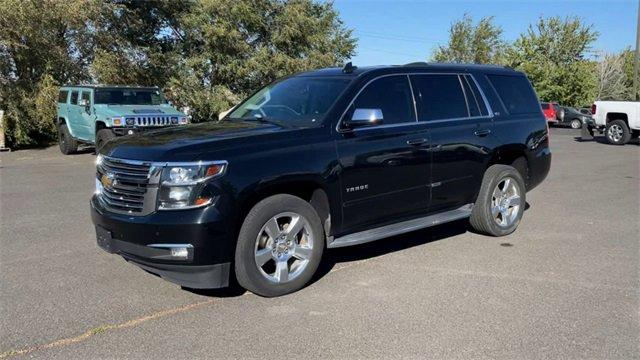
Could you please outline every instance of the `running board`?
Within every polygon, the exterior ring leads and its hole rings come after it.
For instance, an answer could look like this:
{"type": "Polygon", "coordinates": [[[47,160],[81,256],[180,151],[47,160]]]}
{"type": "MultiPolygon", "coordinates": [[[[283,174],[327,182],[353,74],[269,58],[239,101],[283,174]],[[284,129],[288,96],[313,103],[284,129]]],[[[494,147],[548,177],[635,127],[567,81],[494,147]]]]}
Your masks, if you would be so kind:
{"type": "Polygon", "coordinates": [[[426,228],[440,224],[457,220],[469,217],[473,208],[473,204],[468,204],[456,209],[420,218],[409,220],[355,233],[336,238],[327,245],[328,248],[334,248],[343,247],[365,243],[426,228]]]}

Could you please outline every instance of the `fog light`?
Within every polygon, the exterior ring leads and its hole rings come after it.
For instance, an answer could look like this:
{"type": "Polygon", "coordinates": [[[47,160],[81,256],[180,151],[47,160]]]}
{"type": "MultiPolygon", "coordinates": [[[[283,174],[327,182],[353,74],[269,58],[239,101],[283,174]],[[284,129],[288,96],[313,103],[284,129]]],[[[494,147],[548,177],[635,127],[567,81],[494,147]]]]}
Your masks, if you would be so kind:
{"type": "Polygon", "coordinates": [[[175,248],[171,248],[171,255],[172,257],[185,259],[188,258],[188,249],[185,247],[173,247],[175,248]]]}
{"type": "Polygon", "coordinates": [[[130,135],[134,134],[134,131],[132,130],[128,130],[127,134],[130,135]]]}

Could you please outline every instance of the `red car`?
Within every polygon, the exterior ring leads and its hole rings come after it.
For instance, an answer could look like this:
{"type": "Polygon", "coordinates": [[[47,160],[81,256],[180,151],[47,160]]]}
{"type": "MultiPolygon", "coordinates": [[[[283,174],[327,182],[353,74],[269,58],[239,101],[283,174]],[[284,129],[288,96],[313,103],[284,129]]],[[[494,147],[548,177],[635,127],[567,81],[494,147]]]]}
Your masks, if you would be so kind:
{"type": "Polygon", "coordinates": [[[557,113],[560,109],[560,107],[558,103],[552,103],[543,102],[541,105],[544,114],[547,121],[548,122],[554,123],[558,123],[557,114],[557,113]]]}

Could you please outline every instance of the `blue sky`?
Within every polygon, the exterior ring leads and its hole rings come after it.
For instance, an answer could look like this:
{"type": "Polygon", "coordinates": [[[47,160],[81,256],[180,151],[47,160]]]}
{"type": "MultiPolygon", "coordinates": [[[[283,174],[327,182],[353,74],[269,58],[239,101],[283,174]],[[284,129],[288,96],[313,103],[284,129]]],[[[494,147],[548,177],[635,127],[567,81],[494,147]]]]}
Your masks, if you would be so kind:
{"type": "Polygon", "coordinates": [[[352,59],[355,65],[400,64],[427,59],[438,45],[446,44],[451,23],[468,13],[477,21],[484,16],[494,16],[494,21],[503,28],[505,40],[513,41],[541,16],[578,16],[600,33],[599,39],[593,44],[593,50],[615,52],[628,47],[634,48],[638,6],[639,0],[613,1],[458,1],[358,0],[334,0],[334,6],[339,12],[346,26],[354,30],[354,34],[358,39],[357,55],[352,59]]]}

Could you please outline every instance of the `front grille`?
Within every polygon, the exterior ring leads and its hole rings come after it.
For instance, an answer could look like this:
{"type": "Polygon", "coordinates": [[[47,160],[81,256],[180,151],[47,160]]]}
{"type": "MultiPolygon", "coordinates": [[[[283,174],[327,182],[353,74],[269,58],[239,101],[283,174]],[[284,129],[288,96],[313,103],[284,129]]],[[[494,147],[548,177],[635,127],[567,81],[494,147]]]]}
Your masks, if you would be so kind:
{"type": "Polygon", "coordinates": [[[150,179],[153,169],[151,163],[126,160],[103,157],[101,162],[97,167],[97,179],[102,185],[102,190],[98,197],[104,206],[109,210],[118,213],[137,215],[145,215],[154,211],[157,191],[157,188],[150,184],[150,179]]]}
{"type": "Polygon", "coordinates": [[[171,119],[172,117],[176,118],[176,116],[164,116],[146,115],[138,116],[130,116],[125,119],[133,119],[135,126],[167,126],[172,124],[171,119]]]}

